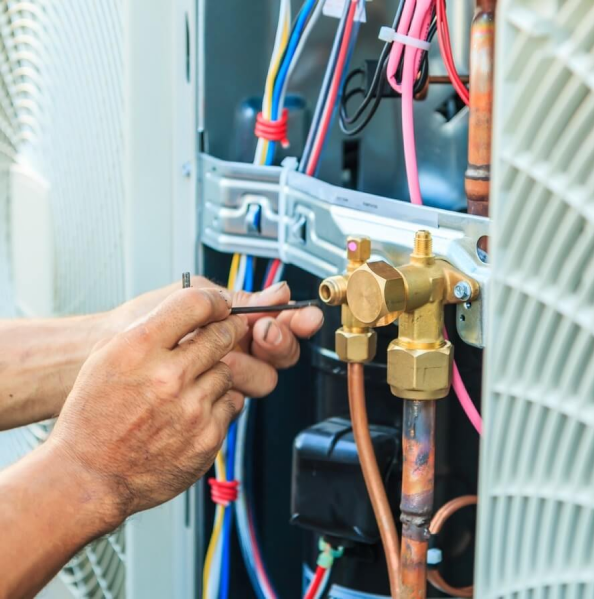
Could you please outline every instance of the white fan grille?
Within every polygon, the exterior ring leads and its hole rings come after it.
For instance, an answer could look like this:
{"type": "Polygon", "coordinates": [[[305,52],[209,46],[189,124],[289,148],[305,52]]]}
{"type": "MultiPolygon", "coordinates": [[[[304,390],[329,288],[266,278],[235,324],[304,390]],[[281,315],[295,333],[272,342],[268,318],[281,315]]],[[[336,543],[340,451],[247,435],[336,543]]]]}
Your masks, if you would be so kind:
{"type": "Polygon", "coordinates": [[[572,599],[594,599],[594,167],[594,3],[590,0],[502,0],[498,6],[495,151],[493,179],[492,286],[487,381],[484,405],[486,433],[482,447],[478,558],[475,596],[485,599],[510,597],[572,599]]]}
{"type": "MultiPolygon", "coordinates": [[[[55,311],[57,315],[104,310],[124,300],[124,133],[125,113],[124,90],[124,0],[4,0],[0,5],[0,287],[0,309],[4,315],[13,313],[10,282],[8,170],[14,161],[22,162],[48,182],[55,237],[55,311]]],[[[78,555],[60,575],[74,597],[122,598],[125,591],[124,544],[122,531],[109,538],[95,543],[78,555]]],[[[0,463],[9,463],[39,444],[48,435],[49,425],[36,425],[0,436],[0,463]]]]}

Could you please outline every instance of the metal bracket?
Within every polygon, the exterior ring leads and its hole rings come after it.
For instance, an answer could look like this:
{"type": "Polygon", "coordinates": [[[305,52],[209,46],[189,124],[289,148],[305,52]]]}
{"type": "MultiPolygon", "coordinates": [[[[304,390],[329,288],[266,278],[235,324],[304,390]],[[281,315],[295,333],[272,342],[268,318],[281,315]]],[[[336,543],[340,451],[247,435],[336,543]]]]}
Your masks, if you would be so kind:
{"type": "Polygon", "coordinates": [[[488,235],[489,220],[460,213],[440,210],[344,189],[295,172],[292,167],[265,167],[222,161],[207,155],[201,155],[199,198],[201,205],[201,242],[221,252],[237,252],[272,258],[278,257],[321,278],[342,272],[346,266],[345,243],[348,235],[366,235],[372,239],[373,257],[383,259],[395,265],[406,263],[413,246],[415,232],[422,227],[432,232],[434,253],[479,282],[481,292],[478,300],[457,305],[457,326],[459,335],[465,342],[478,347],[485,346],[486,300],[491,268],[482,262],[477,251],[478,239],[488,235]],[[249,213],[259,207],[261,211],[259,232],[252,229],[249,213]]]}

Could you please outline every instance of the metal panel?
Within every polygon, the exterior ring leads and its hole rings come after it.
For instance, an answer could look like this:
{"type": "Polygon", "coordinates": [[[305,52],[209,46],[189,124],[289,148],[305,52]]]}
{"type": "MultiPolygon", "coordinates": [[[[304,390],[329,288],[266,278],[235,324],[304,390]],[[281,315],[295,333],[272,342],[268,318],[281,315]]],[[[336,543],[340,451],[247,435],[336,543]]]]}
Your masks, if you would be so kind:
{"type": "Polygon", "coordinates": [[[201,196],[200,202],[203,206],[201,237],[204,243],[219,251],[248,253],[260,256],[281,258],[321,278],[344,271],[346,236],[353,234],[369,235],[373,240],[375,256],[399,264],[405,263],[412,249],[415,231],[422,227],[433,233],[435,253],[478,280],[481,286],[481,299],[458,307],[458,330],[463,340],[480,348],[484,343],[483,320],[484,301],[489,279],[489,268],[480,259],[477,252],[477,241],[488,232],[488,220],[460,213],[413,205],[334,186],[298,173],[288,164],[285,168],[263,167],[226,162],[203,154],[200,161],[201,196]],[[250,210],[258,205],[262,210],[261,231],[252,231],[250,210]]]}

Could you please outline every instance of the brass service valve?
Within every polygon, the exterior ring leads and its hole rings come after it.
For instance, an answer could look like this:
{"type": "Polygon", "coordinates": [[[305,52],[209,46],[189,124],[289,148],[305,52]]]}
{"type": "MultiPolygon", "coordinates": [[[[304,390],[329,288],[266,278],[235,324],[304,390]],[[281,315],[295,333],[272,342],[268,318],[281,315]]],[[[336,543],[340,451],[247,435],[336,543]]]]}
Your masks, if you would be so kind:
{"type": "Polygon", "coordinates": [[[354,319],[366,327],[384,326],[399,319],[399,335],[388,347],[388,380],[393,394],[404,399],[419,400],[431,400],[446,397],[451,386],[453,347],[443,336],[443,323],[444,305],[475,299],[479,293],[479,284],[444,260],[437,260],[433,254],[431,234],[427,231],[418,231],[409,263],[397,269],[385,262],[367,262],[355,270],[348,278],[346,290],[346,303],[354,319]],[[461,300],[459,291],[461,283],[467,291],[467,297],[461,300]]]}
{"type": "Polygon", "coordinates": [[[348,282],[353,272],[364,266],[371,256],[371,243],[369,238],[363,237],[348,237],[347,242],[347,269],[346,274],[327,278],[320,285],[319,294],[322,301],[326,304],[332,306],[341,306],[341,319],[342,327],[335,332],[335,349],[340,360],[347,362],[367,363],[375,357],[377,346],[377,335],[369,326],[357,320],[353,315],[347,303],[347,292],[348,282]]]}

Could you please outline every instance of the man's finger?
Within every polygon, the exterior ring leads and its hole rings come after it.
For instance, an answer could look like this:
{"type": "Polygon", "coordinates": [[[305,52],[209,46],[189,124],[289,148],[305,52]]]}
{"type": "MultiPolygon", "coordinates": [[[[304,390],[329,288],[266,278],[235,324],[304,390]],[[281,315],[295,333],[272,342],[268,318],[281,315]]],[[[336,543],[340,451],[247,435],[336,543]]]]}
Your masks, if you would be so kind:
{"type": "Polygon", "coordinates": [[[227,393],[215,402],[212,408],[212,417],[225,434],[229,426],[239,415],[244,407],[245,397],[243,394],[232,390],[227,393]]]}
{"type": "MultiPolygon", "coordinates": [[[[286,282],[281,282],[270,287],[263,291],[255,293],[251,293],[240,291],[233,293],[233,307],[247,306],[251,307],[277,305],[282,305],[288,303],[291,297],[291,292],[289,287],[286,282]]],[[[248,321],[250,325],[256,322],[263,315],[259,314],[248,315],[248,321]]]]}
{"type": "Polygon", "coordinates": [[[320,329],[324,321],[323,312],[318,308],[313,306],[298,310],[283,312],[277,317],[277,321],[287,326],[293,334],[300,338],[310,338],[320,329]]]}
{"type": "Polygon", "coordinates": [[[233,388],[249,397],[259,398],[267,396],[273,391],[277,384],[278,380],[278,374],[275,368],[263,361],[241,352],[232,352],[222,359],[231,369],[233,381],[233,388]]]}
{"type": "Polygon", "coordinates": [[[140,343],[144,337],[150,344],[170,349],[174,348],[183,338],[194,330],[210,323],[223,320],[230,314],[231,298],[229,293],[221,289],[206,289],[188,288],[178,290],[170,295],[145,318],[133,325],[129,331],[130,335],[137,336],[140,343]]]}
{"type": "Polygon", "coordinates": [[[230,369],[226,364],[219,362],[206,372],[197,378],[195,382],[187,388],[183,395],[183,400],[190,410],[192,410],[203,417],[205,411],[210,412],[211,406],[232,389],[232,377],[230,369]]]}
{"type": "Polygon", "coordinates": [[[248,329],[246,321],[243,317],[231,316],[222,321],[211,323],[196,331],[173,351],[174,359],[181,360],[187,378],[194,378],[209,369],[227,355],[239,342],[246,333],[248,329]]]}
{"type": "Polygon", "coordinates": [[[253,340],[251,350],[252,355],[271,364],[277,368],[287,368],[293,366],[297,361],[299,357],[300,351],[299,343],[289,328],[277,319],[271,318],[262,318],[256,322],[253,328],[253,340]]]}

